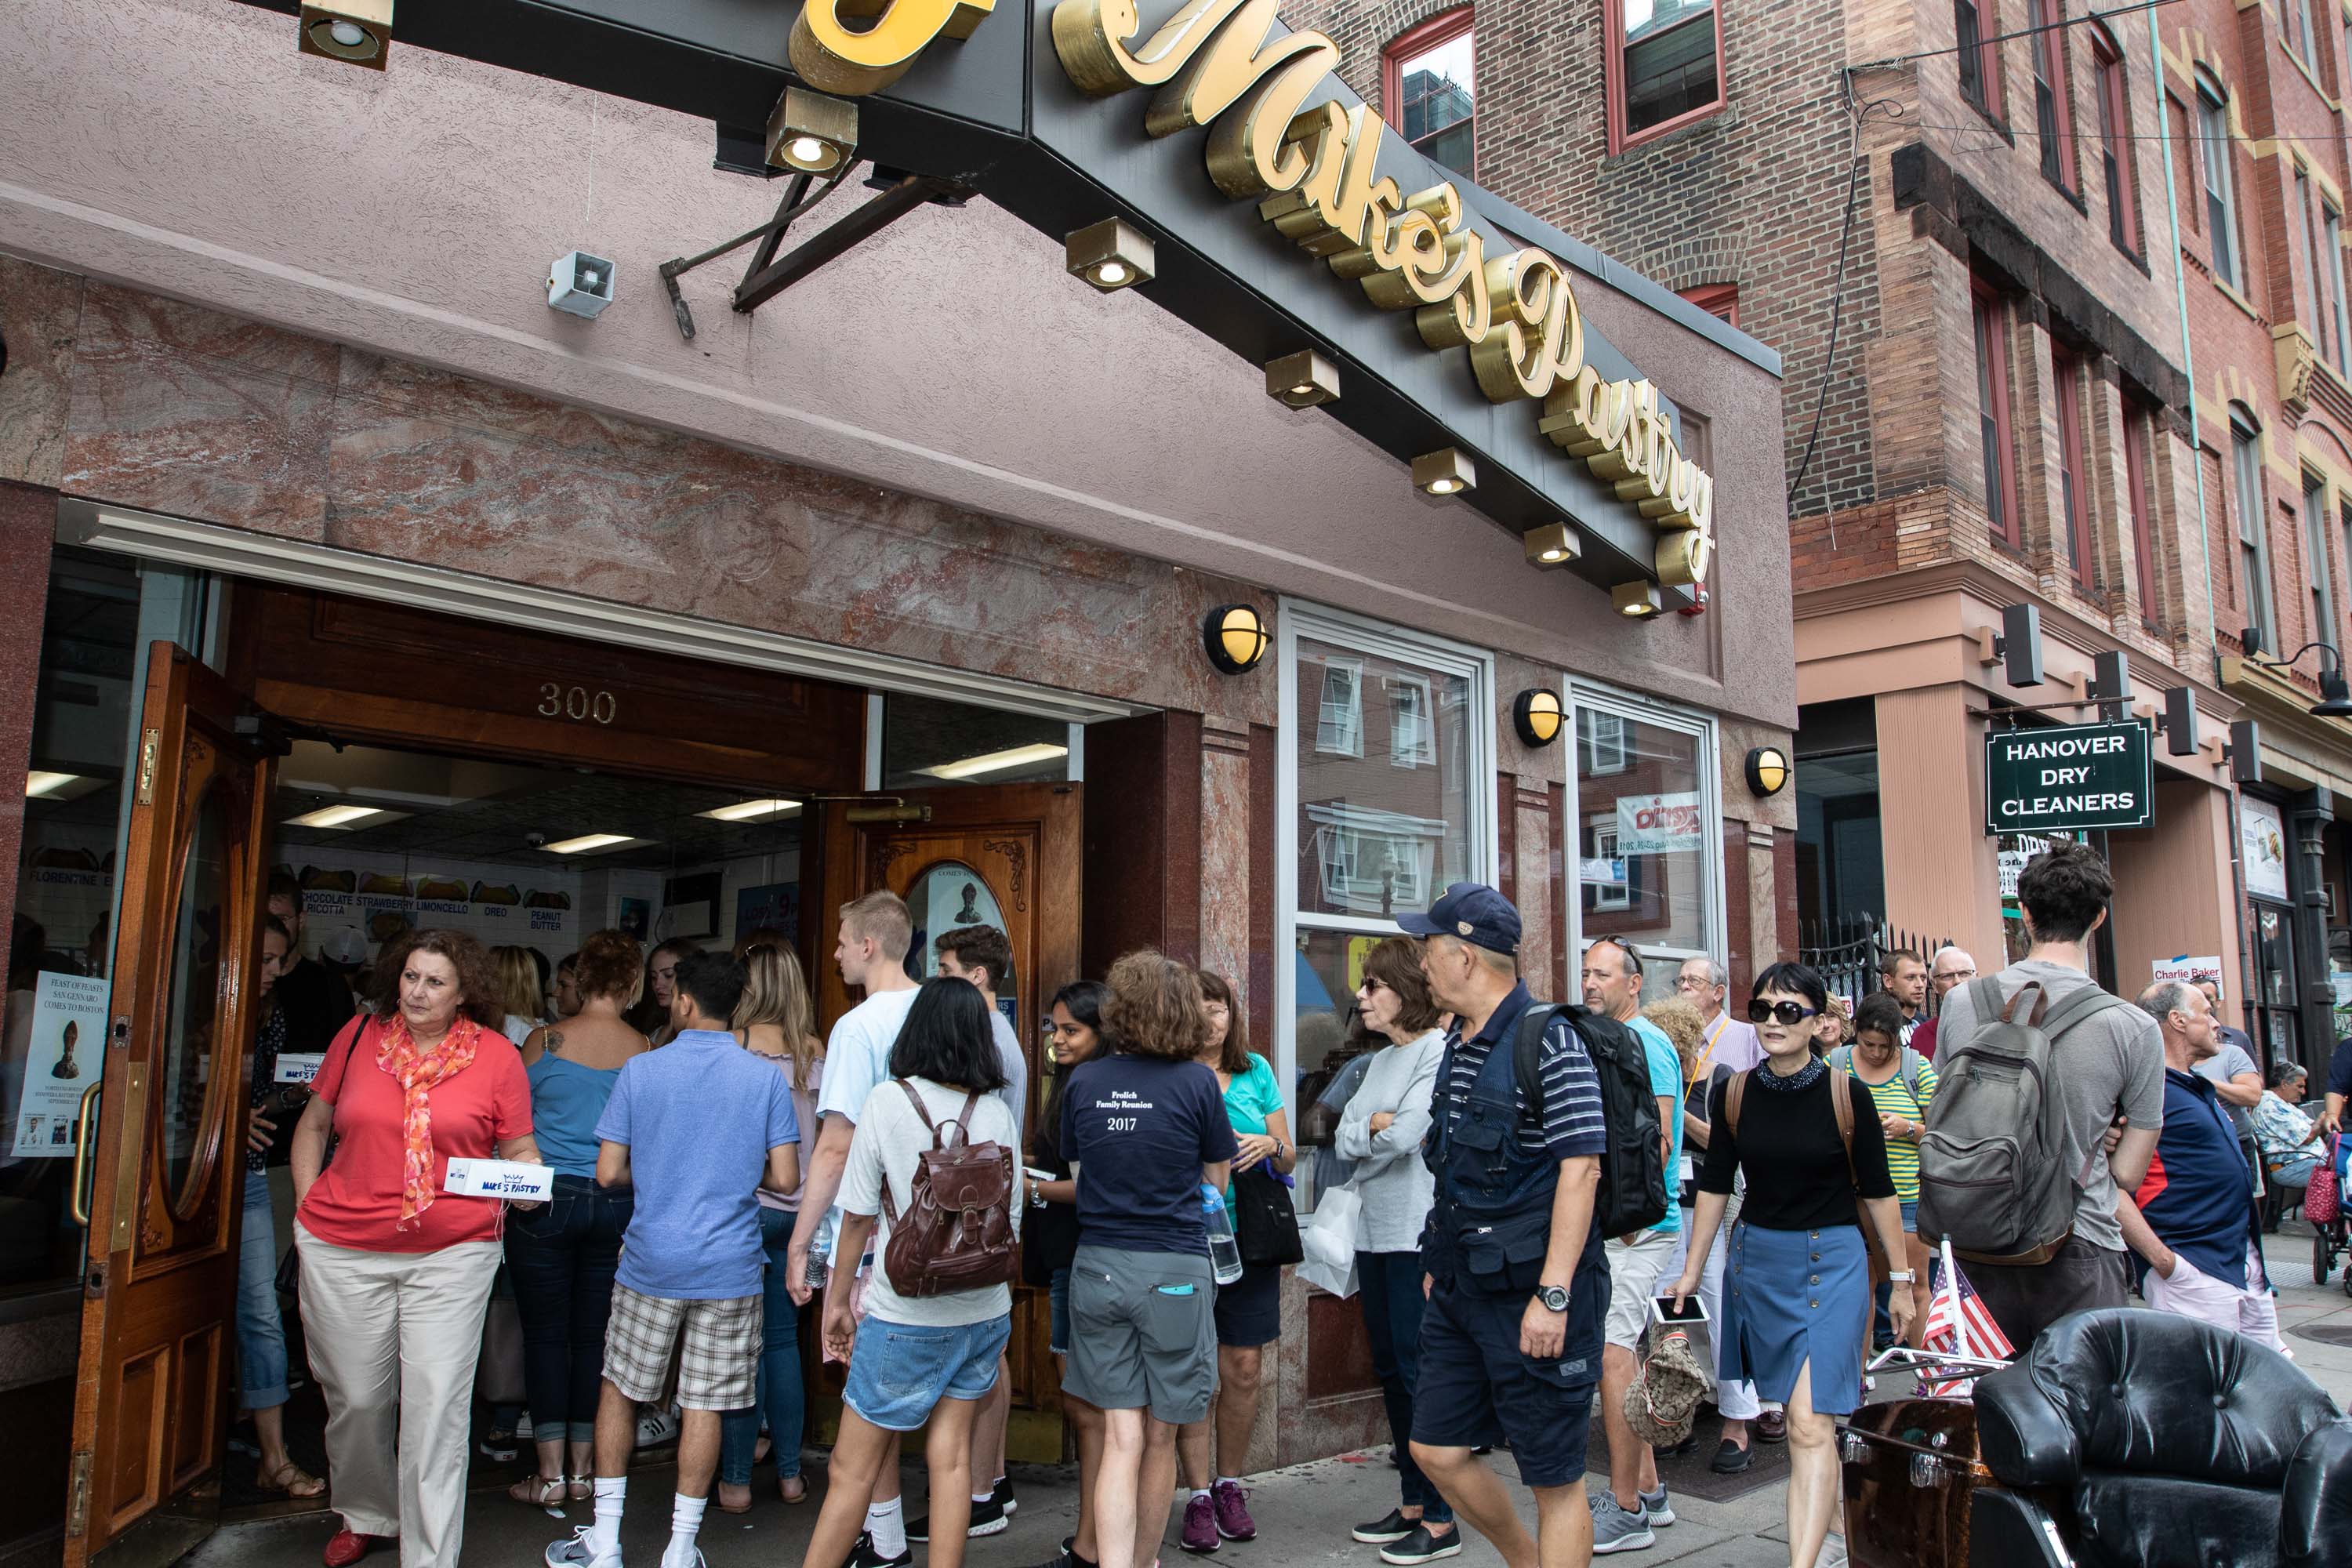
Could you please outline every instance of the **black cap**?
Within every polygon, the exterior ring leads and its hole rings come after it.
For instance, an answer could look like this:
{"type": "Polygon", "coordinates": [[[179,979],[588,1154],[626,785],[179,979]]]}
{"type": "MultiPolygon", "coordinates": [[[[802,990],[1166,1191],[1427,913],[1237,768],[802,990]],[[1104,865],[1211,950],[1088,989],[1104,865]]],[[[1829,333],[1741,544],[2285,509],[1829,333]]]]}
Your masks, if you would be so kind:
{"type": "Polygon", "coordinates": [[[1426,915],[1409,912],[1397,917],[1402,931],[1417,936],[1450,936],[1476,946],[1507,955],[1515,953],[1521,936],[1521,919],[1513,902],[1493,889],[1476,882],[1459,882],[1450,885],[1426,915]]]}

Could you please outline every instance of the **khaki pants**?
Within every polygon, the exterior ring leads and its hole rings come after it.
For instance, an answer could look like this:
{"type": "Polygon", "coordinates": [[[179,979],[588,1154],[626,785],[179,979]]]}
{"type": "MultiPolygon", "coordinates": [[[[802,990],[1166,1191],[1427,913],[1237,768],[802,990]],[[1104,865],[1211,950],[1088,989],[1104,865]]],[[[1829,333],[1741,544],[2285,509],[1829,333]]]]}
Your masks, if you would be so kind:
{"type": "Polygon", "coordinates": [[[331,1505],[355,1533],[399,1537],[402,1568],[457,1568],[462,1544],[473,1387],[488,1294],[501,1255],[496,1241],[469,1242],[417,1254],[365,1251],[328,1245],[297,1224],[300,1305],[310,1363],[330,1406],[326,1440],[332,1483],[331,1505]]]}

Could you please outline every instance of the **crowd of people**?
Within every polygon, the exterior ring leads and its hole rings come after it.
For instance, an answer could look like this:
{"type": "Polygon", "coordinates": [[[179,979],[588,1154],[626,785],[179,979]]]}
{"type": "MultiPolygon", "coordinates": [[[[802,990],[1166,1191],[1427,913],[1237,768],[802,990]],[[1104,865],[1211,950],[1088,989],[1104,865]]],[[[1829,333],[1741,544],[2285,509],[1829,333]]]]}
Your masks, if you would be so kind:
{"type": "MultiPolygon", "coordinates": [[[[1042,1288],[1081,1477],[1077,1522],[1045,1568],[1153,1568],[1181,1496],[1174,1547],[1202,1556],[1259,1533],[1244,1481],[1286,1266],[1300,1258],[1286,1096],[1230,980],[1142,950],[1049,999],[1052,1085],[1033,1108],[1023,1047],[1007,1017],[1011,945],[992,926],[950,930],[918,955],[907,905],[880,891],[843,907],[833,963],[859,999],[823,1037],[791,942],[753,932],[731,954],[599,931],[551,971],[453,931],[414,931],[381,954],[364,1003],[341,1009],[301,975],[299,898],[273,900],[264,935],[238,1342],[266,1488],[320,1495],[283,1442],[288,1356],[274,1289],[266,1166],[291,1162],[301,1326],[327,1406],[335,1568],[394,1540],[408,1568],[458,1561],[477,1356],[500,1272],[520,1321],[533,1470],[510,1495],[552,1513],[587,1502],[593,1520],[546,1550],[548,1568],[619,1568],[629,1465],[645,1418],[675,1416],[677,1473],[663,1568],[697,1568],[706,1505],[742,1512],[764,1458],[784,1504],[804,1502],[800,1311],[845,1379],[808,1568],[910,1568],[918,1542],[944,1568],[1019,1510],[1004,1467],[1013,1283],[1042,1288]],[[544,1194],[487,1199],[448,1186],[453,1158],[547,1167],[544,1194]],[[899,1494],[900,1444],[924,1431],[928,1511],[908,1520],[899,1494]],[[270,1059],[326,1036],[307,1096],[271,1082],[270,1059]]],[[[2016,1347],[2071,1310],[2144,1300],[2276,1345],[2257,1195],[2318,1170],[2344,1095],[2307,1115],[2297,1071],[2263,1085],[2200,986],[2160,983],[2127,1004],[2093,983],[2087,949],[2113,891],[2100,858],[2061,844],[2021,877],[2027,956],[1988,976],[1965,952],[1888,954],[1880,991],[1848,1007],[1804,964],[1769,964],[1735,1008],[1723,965],[1690,957],[1665,984],[1633,944],[1604,936],[1583,950],[1580,1007],[1538,1002],[1519,969],[1520,914],[1499,891],[1462,882],[1360,955],[1360,1052],[1309,1104],[1319,1189],[1351,1195],[1355,1290],[1395,1450],[1397,1504],[1351,1533],[1402,1568],[1459,1554],[1466,1526],[1517,1568],[1649,1549],[1677,1519],[1653,1447],[1633,1418],[1654,1324],[1703,1305],[1718,1473],[1748,1468],[1758,1443],[1786,1443],[1790,1561],[1814,1563],[1839,1507],[1835,1423],[1864,1401],[1873,1349],[1920,1341],[1930,1301],[1930,1237],[1995,1223],[1985,1204],[1958,1221],[1952,1130],[1997,1112],[1988,1042],[2021,1027],[2067,1047],[2049,1110],[2050,1170],[2002,1172],[2022,1225],[2057,1216],[2045,1245],[1969,1268],[1970,1286],[2016,1347]],[[1532,1536],[1483,1454],[1500,1447],[1536,1500],[1532,1536]],[[1609,1477],[1585,1481],[1595,1414],[1609,1477]]]]}

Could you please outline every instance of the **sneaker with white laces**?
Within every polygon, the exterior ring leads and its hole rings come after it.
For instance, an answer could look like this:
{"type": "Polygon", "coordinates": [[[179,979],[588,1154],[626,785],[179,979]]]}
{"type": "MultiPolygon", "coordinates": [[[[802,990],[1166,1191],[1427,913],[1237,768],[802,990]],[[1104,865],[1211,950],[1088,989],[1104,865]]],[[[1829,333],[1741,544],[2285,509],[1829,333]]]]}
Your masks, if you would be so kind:
{"type": "Polygon", "coordinates": [[[635,1446],[639,1448],[661,1447],[676,1441],[681,1426],[678,1417],[664,1407],[647,1407],[641,1411],[636,1426],[635,1446]]]}
{"type": "Polygon", "coordinates": [[[1678,1520],[1671,1506],[1667,1489],[1663,1482],[1654,1493],[1642,1492],[1636,1494],[1643,1506],[1648,1523],[1655,1529],[1674,1525],[1678,1520]]]}
{"type": "Polygon", "coordinates": [[[848,1563],[848,1568],[912,1568],[914,1559],[911,1545],[896,1557],[885,1557],[874,1544],[870,1532],[863,1532],[856,1540],[848,1563]]]}
{"type": "Polygon", "coordinates": [[[622,1555],[617,1547],[600,1555],[595,1549],[593,1526],[580,1526],[574,1530],[570,1539],[551,1543],[542,1554],[547,1568],[622,1568],[622,1555]]]}
{"type": "Polygon", "coordinates": [[[1628,1510],[1617,1503],[1612,1493],[1604,1489],[1591,1495],[1589,1500],[1592,1515],[1594,1553],[1601,1554],[1650,1548],[1655,1544],[1655,1537],[1645,1510],[1628,1510]]]}

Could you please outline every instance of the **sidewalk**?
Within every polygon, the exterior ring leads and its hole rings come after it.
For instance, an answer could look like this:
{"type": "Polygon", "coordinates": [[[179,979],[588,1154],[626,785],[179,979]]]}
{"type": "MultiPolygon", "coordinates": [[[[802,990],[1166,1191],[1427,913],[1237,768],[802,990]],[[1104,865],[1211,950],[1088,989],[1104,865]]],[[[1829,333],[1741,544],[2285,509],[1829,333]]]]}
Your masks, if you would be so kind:
{"type": "MultiPolygon", "coordinates": [[[[1395,1476],[1383,1448],[1255,1476],[1251,1504],[1261,1535],[1252,1543],[1227,1543],[1213,1561],[1234,1568],[1305,1568],[1311,1563],[1379,1568],[1377,1550],[1350,1541],[1349,1525],[1381,1515],[1395,1503],[1395,1476]]],[[[2280,1292],[2282,1334],[2297,1363],[2341,1405],[2352,1405],[2352,1300],[2344,1293],[2340,1266],[2325,1289],[2313,1285],[2308,1228],[2293,1220],[2287,1232],[2266,1238],[2265,1253],[2280,1292]]],[[[1659,1531],[1654,1548],[1619,1554],[1610,1561],[1630,1564],[1674,1563],[1694,1568],[1772,1568],[1787,1563],[1781,1482],[1723,1503],[1676,1495],[1677,1525],[1659,1531]]],[[[1076,1521],[1076,1468],[1016,1466],[1013,1476],[1021,1509],[1007,1531],[970,1543],[968,1568],[1032,1568],[1051,1557],[1076,1521]]],[[[812,1502],[789,1510],[761,1490],[749,1515],[737,1518],[710,1511],[700,1539],[710,1568],[786,1568],[800,1562],[822,1493],[822,1466],[812,1468],[812,1502]]],[[[488,1489],[475,1494],[469,1505],[466,1557],[472,1563],[532,1568],[544,1546],[591,1518],[584,1503],[558,1521],[488,1489]]],[[[223,1530],[188,1560],[189,1568],[314,1568],[334,1521],[316,1514],[223,1530]]],[[[673,1471],[665,1467],[633,1471],[624,1557],[637,1568],[656,1568],[667,1537],[673,1471]]],[[[1493,1567],[1500,1558],[1474,1537],[1455,1563],[1493,1567]]],[[[908,1466],[908,1514],[923,1512],[921,1467],[908,1466]]],[[[1514,1485],[1523,1516],[1533,1521],[1532,1501],[1514,1485]]],[[[1488,1461],[1510,1477],[1509,1456],[1499,1452],[1488,1461]]],[[[1834,1537],[1824,1564],[1843,1561],[1834,1537]]],[[[1173,1568],[1184,1559],[1171,1548],[1162,1561],[1173,1568]]],[[[381,1554],[369,1563],[396,1568],[396,1559],[381,1554]]],[[[759,1487],[772,1487],[762,1469],[759,1487]]]]}

